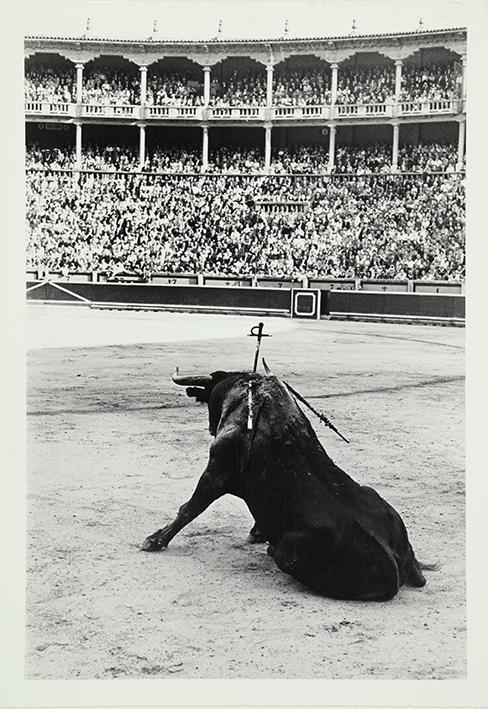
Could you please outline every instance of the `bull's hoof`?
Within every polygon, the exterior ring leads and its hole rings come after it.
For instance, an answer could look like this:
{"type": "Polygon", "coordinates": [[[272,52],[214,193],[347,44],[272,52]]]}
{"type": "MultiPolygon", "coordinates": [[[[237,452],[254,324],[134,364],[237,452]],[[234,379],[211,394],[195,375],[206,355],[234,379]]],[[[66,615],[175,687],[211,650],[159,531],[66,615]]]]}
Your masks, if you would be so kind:
{"type": "Polygon", "coordinates": [[[267,541],[266,537],[261,531],[256,523],[250,531],[247,540],[250,543],[255,544],[262,543],[266,543],[267,541]]]}
{"type": "Polygon", "coordinates": [[[148,552],[160,551],[161,549],[166,548],[162,541],[156,538],[149,537],[145,539],[140,548],[143,551],[150,551],[148,552]]]}

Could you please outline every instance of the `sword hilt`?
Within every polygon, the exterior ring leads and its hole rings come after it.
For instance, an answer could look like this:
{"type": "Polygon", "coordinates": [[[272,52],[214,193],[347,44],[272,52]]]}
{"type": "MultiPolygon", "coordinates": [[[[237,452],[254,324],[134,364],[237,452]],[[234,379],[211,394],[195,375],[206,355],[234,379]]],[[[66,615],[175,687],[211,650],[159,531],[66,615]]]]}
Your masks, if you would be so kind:
{"type": "Polygon", "coordinates": [[[262,337],[268,337],[272,335],[263,333],[264,324],[265,323],[261,322],[257,325],[252,327],[250,333],[248,333],[248,336],[253,336],[257,338],[256,349],[253,367],[253,372],[256,372],[258,362],[260,345],[262,337]]]}

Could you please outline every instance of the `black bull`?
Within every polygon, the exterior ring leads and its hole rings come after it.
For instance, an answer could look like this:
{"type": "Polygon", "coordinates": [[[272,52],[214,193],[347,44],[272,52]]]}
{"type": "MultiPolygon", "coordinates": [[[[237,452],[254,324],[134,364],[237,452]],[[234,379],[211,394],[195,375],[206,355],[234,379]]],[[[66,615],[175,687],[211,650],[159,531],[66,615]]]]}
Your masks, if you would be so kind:
{"type": "Polygon", "coordinates": [[[149,536],[142,545],[143,550],[154,551],[164,548],[177,533],[222,495],[229,493],[245,501],[278,567],[315,591],[331,598],[365,600],[384,600],[393,598],[401,585],[423,586],[425,581],[409,541],[406,529],[399,514],[370,487],[359,485],[333,462],[320,443],[310,423],[283,382],[274,376],[246,373],[217,372],[205,377],[174,377],[175,383],[188,385],[187,394],[208,403],[210,432],[215,438],[211,445],[208,463],[190,499],[182,506],[173,522],[149,536]]]}

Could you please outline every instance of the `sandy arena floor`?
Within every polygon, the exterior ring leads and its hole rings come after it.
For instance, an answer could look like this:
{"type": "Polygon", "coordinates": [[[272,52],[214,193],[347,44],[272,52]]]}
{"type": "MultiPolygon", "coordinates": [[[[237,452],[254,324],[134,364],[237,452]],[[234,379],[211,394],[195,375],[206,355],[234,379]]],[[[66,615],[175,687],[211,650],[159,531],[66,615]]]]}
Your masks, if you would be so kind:
{"type": "Polygon", "coordinates": [[[330,417],[351,442],[349,446],[313,420],[314,426],[332,458],[359,482],[370,484],[402,514],[419,560],[440,563],[440,570],[428,573],[424,589],[402,588],[394,600],[383,603],[340,602],[313,595],[275,567],[264,546],[245,542],[252,520],[242,501],[229,497],[220,499],[175,538],[166,552],[143,554],[137,547],[147,535],[168,521],[191,493],[206,461],[209,442],[206,411],[169,380],[175,364],[184,372],[251,367],[255,341],[245,336],[259,318],[186,314],[91,311],[83,307],[29,307],[28,442],[27,679],[164,678],[249,678],[438,679],[466,676],[464,417],[464,329],[438,327],[265,319],[266,329],[274,336],[263,341],[263,351],[271,367],[330,417]]]}

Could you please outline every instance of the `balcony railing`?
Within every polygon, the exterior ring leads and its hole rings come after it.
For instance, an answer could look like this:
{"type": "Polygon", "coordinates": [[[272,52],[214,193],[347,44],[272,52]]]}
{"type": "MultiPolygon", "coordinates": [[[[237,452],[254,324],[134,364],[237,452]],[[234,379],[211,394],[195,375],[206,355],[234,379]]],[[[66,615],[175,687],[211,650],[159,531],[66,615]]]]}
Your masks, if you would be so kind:
{"type": "Polygon", "coordinates": [[[209,106],[205,111],[208,119],[212,120],[219,119],[242,120],[264,120],[265,116],[265,107],[245,106],[209,106]]]}
{"type": "Polygon", "coordinates": [[[458,99],[422,101],[402,101],[397,104],[390,103],[316,105],[259,107],[246,105],[236,106],[165,106],[111,105],[84,103],[80,104],[72,103],[37,101],[25,101],[25,114],[62,117],[60,116],[91,118],[122,118],[155,121],[159,120],[194,121],[210,120],[215,121],[251,121],[261,122],[268,120],[279,122],[289,120],[339,120],[382,118],[387,119],[398,117],[444,115],[453,115],[466,110],[466,102],[458,99]]]}
{"type": "Polygon", "coordinates": [[[378,116],[388,118],[392,118],[394,115],[394,105],[391,103],[371,103],[369,104],[338,104],[333,107],[333,117],[337,119],[346,118],[369,118],[378,116]]]}
{"type": "Polygon", "coordinates": [[[99,117],[121,117],[140,118],[141,107],[138,105],[108,105],[84,103],[80,105],[80,117],[90,117],[94,116],[99,117]]]}
{"type": "Polygon", "coordinates": [[[62,115],[75,116],[75,108],[76,104],[60,102],[34,101],[25,101],[25,113],[32,113],[42,115],[62,115]]]}
{"type": "Polygon", "coordinates": [[[323,119],[328,120],[330,117],[331,106],[327,105],[305,105],[301,106],[275,106],[271,108],[271,118],[274,120],[288,120],[292,119],[296,120],[307,119],[323,119]]]}
{"type": "Polygon", "coordinates": [[[203,116],[202,111],[202,107],[184,106],[148,106],[141,109],[141,114],[144,119],[149,120],[158,120],[162,119],[175,120],[181,119],[185,120],[189,119],[198,120],[202,120],[203,116]]]}
{"type": "Polygon", "coordinates": [[[462,102],[458,99],[443,99],[441,100],[417,101],[402,101],[397,105],[397,116],[422,115],[455,114],[462,110],[462,102]]]}

